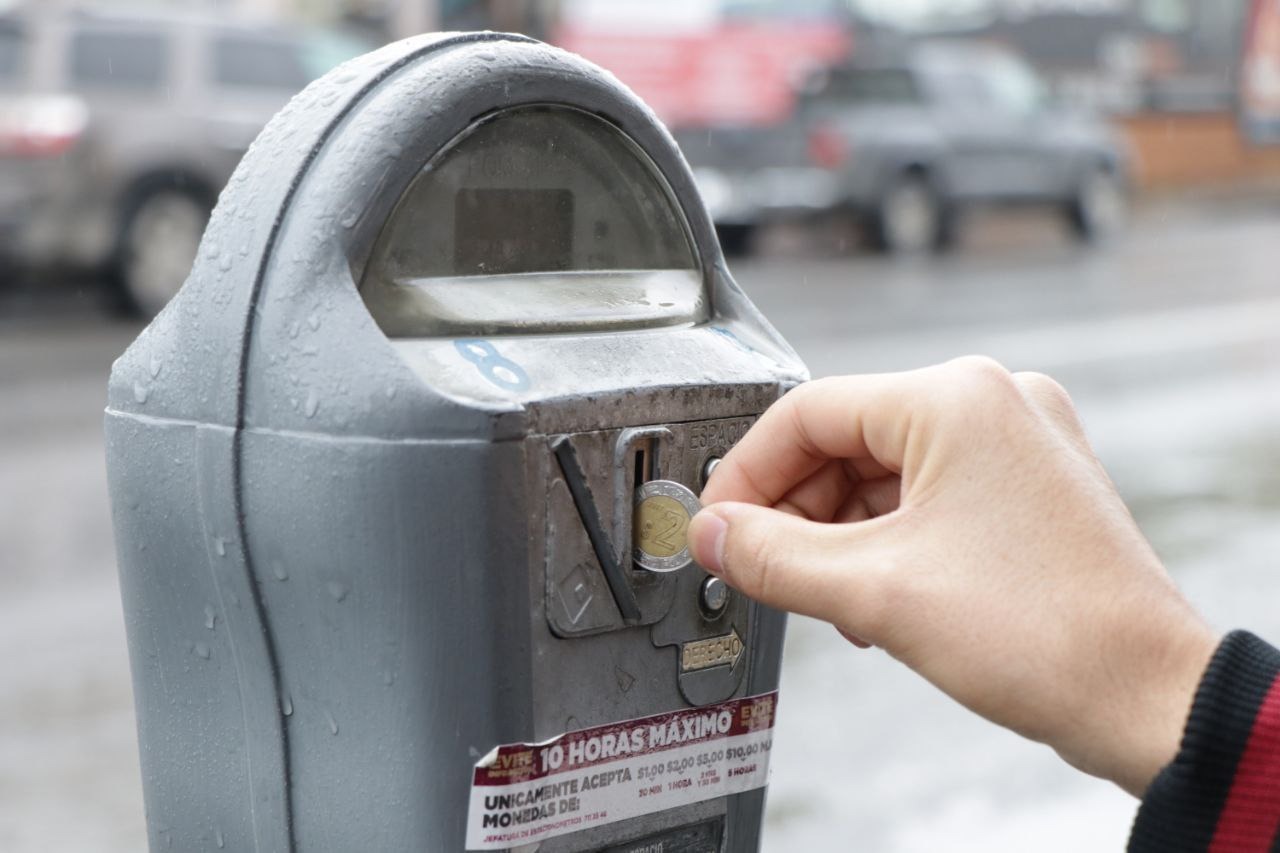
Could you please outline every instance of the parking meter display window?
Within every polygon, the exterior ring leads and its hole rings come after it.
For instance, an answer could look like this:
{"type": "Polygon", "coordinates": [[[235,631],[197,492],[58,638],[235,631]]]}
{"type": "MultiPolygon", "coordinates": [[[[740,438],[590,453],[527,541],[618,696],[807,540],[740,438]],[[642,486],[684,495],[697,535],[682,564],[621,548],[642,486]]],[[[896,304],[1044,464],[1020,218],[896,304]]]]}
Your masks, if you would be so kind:
{"type": "Polygon", "coordinates": [[[459,190],[455,197],[455,218],[454,262],[458,268],[486,270],[491,274],[520,273],[532,268],[543,271],[564,271],[573,268],[574,195],[567,189],[472,188],[459,190]]]}
{"type": "Polygon", "coordinates": [[[431,160],[402,197],[379,238],[361,290],[367,304],[384,331],[393,336],[419,337],[503,333],[537,333],[647,327],[701,321],[706,313],[705,287],[686,221],[667,184],[650,160],[611,124],[591,114],[566,107],[536,106],[503,110],[477,122],[431,160]]]}

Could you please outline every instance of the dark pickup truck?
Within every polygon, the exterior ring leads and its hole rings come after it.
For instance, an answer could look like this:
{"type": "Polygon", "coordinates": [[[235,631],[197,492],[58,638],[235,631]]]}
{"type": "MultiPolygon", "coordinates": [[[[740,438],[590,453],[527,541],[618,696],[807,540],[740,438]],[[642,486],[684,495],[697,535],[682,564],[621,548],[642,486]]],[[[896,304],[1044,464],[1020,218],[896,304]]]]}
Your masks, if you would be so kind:
{"type": "Polygon", "coordinates": [[[1126,209],[1128,156],[1124,144],[1100,117],[1054,103],[1040,79],[1022,60],[1002,48],[978,43],[921,43],[887,61],[865,61],[829,68],[810,78],[791,122],[777,128],[692,130],[676,135],[693,168],[727,252],[746,251],[756,225],[840,211],[857,215],[875,247],[891,253],[917,253],[947,245],[953,239],[958,213],[974,204],[1042,204],[1059,209],[1075,235],[1088,242],[1107,237],[1122,225],[1126,209]]]}

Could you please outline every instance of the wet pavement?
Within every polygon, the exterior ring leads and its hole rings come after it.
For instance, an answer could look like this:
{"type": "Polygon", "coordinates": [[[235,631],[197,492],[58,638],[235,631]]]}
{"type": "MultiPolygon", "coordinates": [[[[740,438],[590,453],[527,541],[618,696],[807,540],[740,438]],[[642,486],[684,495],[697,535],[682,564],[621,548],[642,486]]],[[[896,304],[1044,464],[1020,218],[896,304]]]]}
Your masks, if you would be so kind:
{"type": "MultiPolygon", "coordinates": [[[[991,354],[1015,369],[1040,369],[1057,376],[1075,397],[1091,436],[1139,521],[1188,595],[1223,630],[1241,625],[1280,639],[1280,387],[1280,275],[1275,261],[1280,209],[1167,206],[1147,210],[1127,240],[1099,251],[1077,250],[1045,223],[996,228],[977,222],[967,251],[945,259],[903,263],[837,257],[790,244],[766,260],[733,263],[739,281],[808,361],[815,374],[905,369],[976,351],[991,354]]],[[[80,291],[43,295],[0,293],[0,641],[9,652],[0,658],[0,850],[16,853],[123,853],[145,849],[135,736],[105,491],[100,423],[108,365],[139,329],[97,313],[93,295],[80,291]]],[[[1049,751],[974,718],[879,652],[857,652],[825,625],[794,618],[788,638],[764,850],[769,851],[1066,851],[1122,849],[1136,804],[1120,791],[1069,769],[1049,751]]]]}

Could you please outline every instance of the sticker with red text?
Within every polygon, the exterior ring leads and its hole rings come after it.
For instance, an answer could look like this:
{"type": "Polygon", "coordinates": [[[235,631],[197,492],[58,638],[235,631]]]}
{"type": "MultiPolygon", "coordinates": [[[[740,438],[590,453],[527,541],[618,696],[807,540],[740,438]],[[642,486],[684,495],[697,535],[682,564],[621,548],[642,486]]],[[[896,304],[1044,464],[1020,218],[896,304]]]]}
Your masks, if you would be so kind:
{"type": "Polygon", "coordinates": [[[467,849],[476,851],[505,849],[693,803],[760,788],[767,785],[777,698],[777,692],[570,732],[539,744],[513,744],[496,747],[475,766],[467,825],[467,849]]]}

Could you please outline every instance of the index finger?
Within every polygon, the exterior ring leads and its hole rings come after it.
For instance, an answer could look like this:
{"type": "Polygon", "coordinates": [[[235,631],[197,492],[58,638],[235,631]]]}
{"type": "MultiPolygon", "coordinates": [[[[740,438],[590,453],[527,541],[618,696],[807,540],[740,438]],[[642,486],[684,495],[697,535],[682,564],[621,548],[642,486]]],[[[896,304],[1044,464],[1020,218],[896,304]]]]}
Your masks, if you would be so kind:
{"type": "Polygon", "coordinates": [[[910,414],[904,403],[913,374],[881,375],[839,377],[817,380],[798,386],[769,408],[720,463],[702,495],[704,505],[727,500],[772,507],[792,489],[831,460],[846,460],[861,479],[871,479],[902,471],[910,414]]]}

